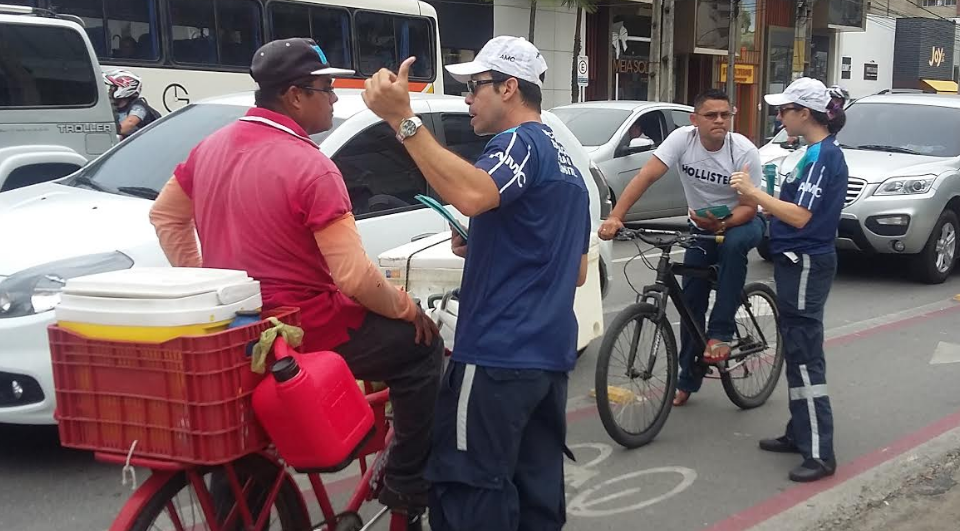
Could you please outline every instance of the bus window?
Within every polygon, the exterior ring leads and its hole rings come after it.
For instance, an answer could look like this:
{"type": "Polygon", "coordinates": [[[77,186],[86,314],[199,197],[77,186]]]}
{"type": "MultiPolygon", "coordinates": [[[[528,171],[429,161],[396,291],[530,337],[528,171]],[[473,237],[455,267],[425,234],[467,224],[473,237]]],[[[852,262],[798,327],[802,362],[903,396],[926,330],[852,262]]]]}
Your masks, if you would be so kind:
{"type": "Polygon", "coordinates": [[[412,55],[418,58],[411,71],[411,78],[433,78],[433,68],[430,24],[427,20],[372,12],[358,11],[355,18],[359,43],[359,69],[362,74],[372,75],[382,67],[395,71],[402,60],[412,55]]]}
{"type": "Polygon", "coordinates": [[[262,42],[259,4],[254,0],[170,0],[171,35],[172,58],[177,63],[236,66],[245,67],[249,65],[256,50],[262,42]]]}
{"type": "Polygon", "coordinates": [[[352,69],[350,20],[349,15],[345,10],[318,8],[311,8],[312,38],[321,46],[332,66],[352,69]]]}
{"type": "Polygon", "coordinates": [[[73,0],[57,7],[59,12],[79,16],[84,22],[86,31],[99,58],[106,61],[113,60],[131,60],[155,61],[160,58],[156,0],[73,0]]]}
{"type": "Polygon", "coordinates": [[[271,19],[272,39],[281,39],[310,36],[320,45],[332,66],[352,69],[350,19],[347,10],[321,7],[314,7],[284,2],[271,2],[269,6],[271,19]]]}
{"type": "Polygon", "coordinates": [[[111,43],[111,57],[115,59],[136,59],[154,61],[160,59],[159,41],[157,27],[156,3],[152,0],[106,0],[106,15],[108,35],[111,43]]]}
{"type": "Polygon", "coordinates": [[[220,63],[226,65],[244,67],[249,67],[255,52],[262,45],[261,26],[261,14],[259,5],[254,1],[249,0],[229,1],[220,0],[217,4],[217,9],[219,29],[220,63]]]}
{"type": "Polygon", "coordinates": [[[171,44],[172,58],[175,62],[182,63],[207,64],[213,65],[217,63],[217,58],[214,4],[213,0],[169,0],[171,27],[171,44]]]}
{"type": "Polygon", "coordinates": [[[0,83],[0,108],[23,107],[88,107],[97,103],[100,79],[95,77],[92,59],[80,34],[70,28],[20,24],[0,24],[0,83]]]}

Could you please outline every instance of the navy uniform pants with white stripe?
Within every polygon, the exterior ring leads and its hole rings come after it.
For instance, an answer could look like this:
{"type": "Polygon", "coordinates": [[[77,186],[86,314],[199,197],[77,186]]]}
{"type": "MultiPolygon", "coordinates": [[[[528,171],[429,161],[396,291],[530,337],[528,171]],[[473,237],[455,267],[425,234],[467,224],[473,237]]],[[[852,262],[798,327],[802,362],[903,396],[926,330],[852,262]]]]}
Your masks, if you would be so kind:
{"type": "Polygon", "coordinates": [[[451,362],[441,382],[433,434],[434,442],[425,475],[431,485],[428,517],[431,531],[549,531],[561,529],[565,522],[565,499],[563,469],[566,428],[567,373],[538,370],[501,369],[451,362]]]}
{"type": "Polygon", "coordinates": [[[786,436],[794,442],[805,459],[811,459],[834,460],[833,435],[833,418],[826,382],[826,367],[823,347],[824,337],[824,307],[837,269],[837,257],[835,253],[807,255],[797,253],[795,262],[781,253],[774,257],[775,278],[780,316],[781,339],[783,344],[789,393],[790,420],[786,429],[786,436]]]}

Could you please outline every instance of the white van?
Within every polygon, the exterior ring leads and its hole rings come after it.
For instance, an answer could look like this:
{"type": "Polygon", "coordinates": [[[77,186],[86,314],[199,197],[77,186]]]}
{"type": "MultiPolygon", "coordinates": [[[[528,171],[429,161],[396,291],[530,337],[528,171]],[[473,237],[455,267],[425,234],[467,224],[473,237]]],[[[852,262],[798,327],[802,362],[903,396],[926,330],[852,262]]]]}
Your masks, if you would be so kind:
{"type": "Polygon", "coordinates": [[[92,46],[78,19],[34,8],[0,4],[0,192],[59,178],[72,173],[94,158],[107,151],[118,142],[115,114],[92,46]]]}

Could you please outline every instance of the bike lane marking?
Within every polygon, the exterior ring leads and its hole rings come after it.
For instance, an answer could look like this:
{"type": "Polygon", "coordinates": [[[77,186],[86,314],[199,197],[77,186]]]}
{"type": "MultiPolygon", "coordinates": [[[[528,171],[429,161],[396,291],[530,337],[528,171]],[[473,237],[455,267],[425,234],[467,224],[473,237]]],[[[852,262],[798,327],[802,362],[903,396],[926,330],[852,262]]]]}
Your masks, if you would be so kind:
{"type": "MultiPolygon", "coordinates": [[[[883,332],[899,329],[929,318],[960,312],[960,300],[948,299],[935,303],[929,304],[883,316],[836,327],[830,330],[824,343],[826,348],[845,344],[883,332]]],[[[752,523],[744,526],[710,528],[709,531],[731,531],[735,529],[745,529],[797,504],[826,489],[838,484],[840,479],[854,477],[854,466],[873,454],[869,454],[839,469],[837,475],[831,479],[790,489],[771,499],[727,519],[739,521],[749,517],[752,523]],[[745,513],[776,502],[776,512],[762,511],[758,513],[767,515],[760,519],[745,513]],[[785,506],[780,498],[797,490],[796,499],[785,506]]],[[[904,438],[919,437],[914,444],[906,447],[896,454],[885,455],[894,445],[877,451],[876,461],[869,461],[870,466],[859,470],[858,474],[937,436],[960,423],[960,411],[950,426],[937,430],[938,423],[904,438]]],[[[568,424],[597,416],[596,402],[586,395],[570,398],[566,416],[568,424]]],[[[342,494],[353,490],[359,480],[359,476],[355,475],[324,483],[330,496],[342,494]]],[[[304,497],[308,499],[313,497],[312,490],[305,488],[304,497]]],[[[938,422],[947,421],[955,416],[950,416],[938,422]]],[[[715,525],[725,524],[726,520],[715,525]]]]}

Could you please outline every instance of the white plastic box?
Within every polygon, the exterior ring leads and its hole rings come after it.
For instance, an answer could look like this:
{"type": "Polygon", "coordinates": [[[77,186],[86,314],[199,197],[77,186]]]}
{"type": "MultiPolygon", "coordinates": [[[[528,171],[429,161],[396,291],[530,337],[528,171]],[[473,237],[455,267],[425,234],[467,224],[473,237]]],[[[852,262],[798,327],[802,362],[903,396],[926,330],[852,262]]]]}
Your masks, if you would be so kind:
{"type": "Polygon", "coordinates": [[[61,301],[55,309],[56,319],[59,325],[90,337],[134,341],[157,342],[180,336],[209,333],[224,330],[239,311],[258,311],[262,305],[259,283],[242,271],[196,268],[145,267],[104,273],[69,279],[62,290],[61,301]]]}

